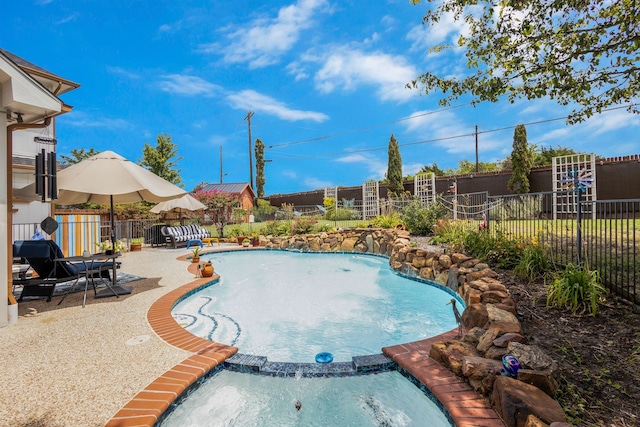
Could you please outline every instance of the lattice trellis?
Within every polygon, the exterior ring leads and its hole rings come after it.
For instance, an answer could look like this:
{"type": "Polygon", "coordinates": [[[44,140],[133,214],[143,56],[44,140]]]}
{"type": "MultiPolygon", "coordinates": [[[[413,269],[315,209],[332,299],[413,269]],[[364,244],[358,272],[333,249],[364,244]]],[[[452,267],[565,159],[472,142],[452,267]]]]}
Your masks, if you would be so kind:
{"type": "Polygon", "coordinates": [[[429,203],[434,201],[436,196],[435,189],[435,174],[431,172],[427,173],[416,174],[414,177],[414,195],[420,198],[421,201],[424,202],[429,203]]]}
{"type": "Polygon", "coordinates": [[[338,187],[326,187],[324,190],[324,198],[333,198],[336,202],[337,204],[338,198],[338,187]]]}
{"type": "Polygon", "coordinates": [[[554,219],[563,218],[577,214],[578,194],[574,191],[567,191],[564,184],[567,180],[567,178],[576,175],[592,177],[591,187],[585,187],[582,191],[581,197],[583,202],[581,209],[583,214],[591,214],[594,219],[596,213],[591,202],[597,200],[596,193],[596,181],[595,154],[579,154],[555,157],[552,160],[552,186],[554,194],[553,201],[553,215],[554,219]]]}
{"type": "Polygon", "coordinates": [[[363,203],[363,219],[374,218],[380,214],[379,189],[379,184],[376,180],[372,180],[364,183],[362,187],[363,203]]]}

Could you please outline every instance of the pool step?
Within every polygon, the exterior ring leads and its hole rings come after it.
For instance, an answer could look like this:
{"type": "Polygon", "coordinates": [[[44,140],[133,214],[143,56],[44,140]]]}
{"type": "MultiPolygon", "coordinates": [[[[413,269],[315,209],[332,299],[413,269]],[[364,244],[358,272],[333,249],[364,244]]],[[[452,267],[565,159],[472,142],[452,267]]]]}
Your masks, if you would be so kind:
{"type": "Polygon", "coordinates": [[[334,377],[349,376],[374,373],[384,371],[394,370],[396,366],[394,362],[383,354],[360,356],[352,357],[352,362],[308,363],[269,362],[265,356],[260,356],[237,353],[225,361],[224,367],[230,370],[247,373],[251,373],[279,377],[294,377],[298,376],[307,377],[334,377]]]}

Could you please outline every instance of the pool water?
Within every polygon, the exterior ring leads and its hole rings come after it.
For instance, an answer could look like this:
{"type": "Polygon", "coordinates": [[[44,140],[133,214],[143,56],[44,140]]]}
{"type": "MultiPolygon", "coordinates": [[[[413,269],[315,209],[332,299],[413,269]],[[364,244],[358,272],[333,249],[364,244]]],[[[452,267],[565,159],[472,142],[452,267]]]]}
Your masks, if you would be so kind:
{"type": "Polygon", "coordinates": [[[320,352],[332,353],[335,362],[350,362],[353,356],[380,353],[382,347],[424,339],[451,330],[457,326],[449,303],[453,295],[440,287],[409,279],[393,273],[386,258],[367,255],[324,253],[302,253],[283,251],[253,250],[202,255],[201,259],[210,259],[221,278],[219,282],[188,297],[175,306],[172,313],[177,322],[195,335],[237,347],[241,353],[265,356],[271,361],[304,363],[315,361],[315,355],[320,352]]]}
{"type": "Polygon", "coordinates": [[[329,426],[352,427],[372,426],[389,427],[412,426],[451,426],[449,421],[433,402],[419,389],[397,372],[386,372],[372,375],[338,378],[278,378],[234,372],[223,370],[207,381],[184,401],[161,423],[161,427],[194,426],[251,426],[255,427],[290,426],[329,426]],[[301,404],[300,410],[296,409],[295,404],[298,400],[301,404]]]}

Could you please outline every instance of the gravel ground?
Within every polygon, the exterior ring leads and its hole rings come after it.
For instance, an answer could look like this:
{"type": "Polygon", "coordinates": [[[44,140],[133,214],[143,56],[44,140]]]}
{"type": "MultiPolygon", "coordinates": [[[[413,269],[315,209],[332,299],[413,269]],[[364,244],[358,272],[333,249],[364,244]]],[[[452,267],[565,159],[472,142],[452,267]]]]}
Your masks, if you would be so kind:
{"type": "MultiPolygon", "coordinates": [[[[0,392],[0,426],[50,427],[65,426],[102,426],[126,403],[136,394],[164,372],[189,356],[188,352],[170,346],[155,335],[146,319],[147,310],[160,296],[192,280],[193,276],[187,272],[186,262],[176,261],[177,257],[186,253],[187,249],[145,248],[140,252],[130,252],[119,258],[122,262],[121,271],[143,277],[154,282],[146,290],[136,293],[136,284],[142,289],[143,281],[133,282],[134,292],[126,298],[107,298],[95,301],[91,290],[88,295],[89,304],[83,309],[80,302],[72,306],[56,306],[61,297],[54,297],[43,312],[31,317],[20,316],[17,324],[0,329],[0,362],[6,372],[0,392]]],[[[21,313],[37,303],[23,302],[19,304],[21,313]]]]}

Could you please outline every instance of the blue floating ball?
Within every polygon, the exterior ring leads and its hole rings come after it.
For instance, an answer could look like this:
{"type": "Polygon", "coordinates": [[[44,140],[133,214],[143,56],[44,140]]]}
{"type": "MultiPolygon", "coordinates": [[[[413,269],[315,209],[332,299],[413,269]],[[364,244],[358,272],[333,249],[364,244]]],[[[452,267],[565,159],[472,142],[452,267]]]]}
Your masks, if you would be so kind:
{"type": "Polygon", "coordinates": [[[319,352],[315,357],[315,361],[318,363],[329,363],[333,361],[333,356],[331,353],[325,352],[319,352]]]}
{"type": "Polygon", "coordinates": [[[502,359],[503,369],[506,374],[513,377],[517,376],[517,373],[521,366],[520,362],[515,356],[509,355],[505,355],[502,359]]]}

